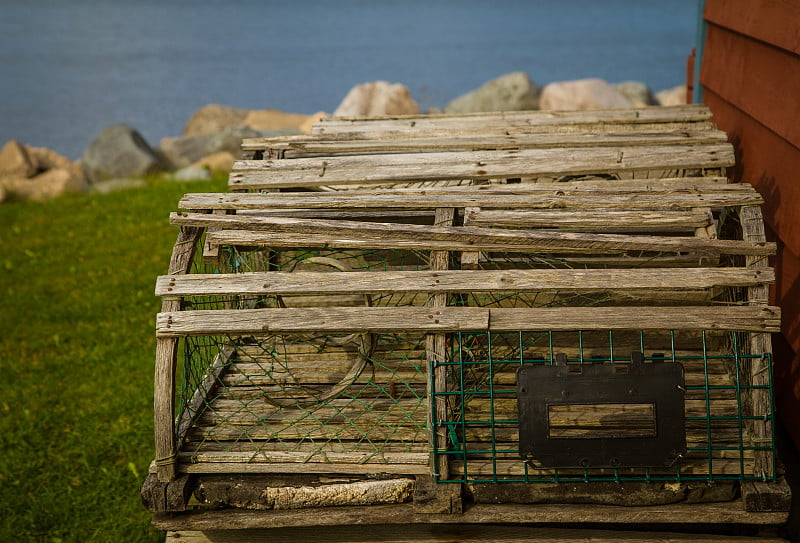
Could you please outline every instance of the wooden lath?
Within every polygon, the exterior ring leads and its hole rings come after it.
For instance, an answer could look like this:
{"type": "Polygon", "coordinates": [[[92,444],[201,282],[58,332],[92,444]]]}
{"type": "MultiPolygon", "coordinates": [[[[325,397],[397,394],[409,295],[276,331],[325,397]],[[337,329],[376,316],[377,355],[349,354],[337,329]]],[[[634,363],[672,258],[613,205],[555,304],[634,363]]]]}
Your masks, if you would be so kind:
{"type": "Polygon", "coordinates": [[[536,291],[543,292],[566,290],[581,292],[616,290],[668,290],[742,286],[749,287],[772,283],[776,280],[771,268],[756,268],[634,269],[612,269],[560,270],[548,269],[526,270],[470,270],[357,272],[346,274],[335,274],[323,272],[290,272],[223,274],[196,274],[159,276],[156,285],[155,295],[165,297],[246,295],[379,294],[392,292],[449,293],[462,293],[485,290],[504,292],[536,291]]]}
{"type": "Polygon", "coordinates": [[[285,160],[245,160],[236,162],[229,178],[229,187],[233,190],[281,188],[312,188],[330,185],[358,185],[428,181],[465,180],[485,180],[503,178],[580,175],[598,173],[623,173],[641,171],[686,169],[723,168],[734,165],[733,147],[725,143],[616,147],[595,147],[470,151],[314,157],[285,160]]]}
{"type": "Polygon", "coordinates": [[[728,184],[709,182],[702,178],[668,180],[651,180],[634,184],[605,180],[598,186],[591,186],[584,182],[573,183],[478,186],[468,190],[461,188],[433,188],[409,191],[385,190],[312,193],[281,192],[271,193],[186,194],[179,203],[180,208],[192,210],[251,210],[322,209],[333,210],[356,209],[433,209],[441,207],[479,207],[483,209],[604,209],[617,208],[647,210],[662,210],[723,206],[756,205],[763,203],[762,197],[748,184],[728,184]]]}
{"type": "Polygon", "coordinates": [[[430,136],[402,137],[366,139],[344,138],[336,136],[301,136],[274,138],[256,138],[243,140],[242,149],[249,153],[261,152],[268,158],[291,158],[314,155],[361,154],[396,152],[431,152],[482,149],[506,150],[528,148],[584,147],[607,146],[622,146],[720,143],[728,140],[724,132],[705,129],[687,129],[687,130],[615,133],[553,133],[535,134],[527,133],[496,135],[465,133],[452,134],[445,138],[430,136]]]}
{"type": "Polygon", "coordinates": [[[158,314],[156,322],[157,337],[174,337],[204,335],[243,335],[308,332],[344,333],[365,331],[370,333],[487,331],[608,330],[715,330],[776,332],[780,331],[780,309],[772,306],[732,306],[722,309],[716,306],[682,307],[575,307],[521,308],[517,309],[468,307],[445,307],[438,309],[411,307],[338,307],[178,311],[158,314]]]}
{"type": "Polygon", "coordinates": [[[705,106],[650,107],[621,110],[566,111],[526,111],[483,114],[441,115],[419,115],[367,118],[335,118],[322,120],[313,127],[312,134],[317,135],[337,135],[342,137],[355,138],[365,134],[372,136],[389,137],[396,135],[435,136],[469,132],[490,135],[494,133],[505,134],[509,132],[546,133],[555,131],[579,133],[613,131],[638,131],[686,129],[690,127],[712,128],[710,111],[705,106]]]}
{"type": "MultiPolygon", "coordinates": [[[[175,225],[227,229],[212,233],[215,245],[227,232],[240,231],[257,239],[262,232],[268,237],[278,233],[297,236],[325,236],[332,244],[344,237],[344,244],[382,248],[402,247],[419,249],[432,248],[451,251],[503,251],[529,253],[560,253],[581,254],[618,253],[632,251],[683,252],[741,255],[770,255],[775,253],[775,244],[770,242],[711,239],[691,237],[643,236],[567,232],[548,230],[508,230],[466,226],[456,227],[382,223],[367,223],[354,221],[305,219],[246,215],[214,215],[178,212],[170,215],[170,222],[175,225]]],[[[286,237],[298,246],[296,238],[286,237]]],[[[273,243],[265,239],[264,244],[273,243]]]]}

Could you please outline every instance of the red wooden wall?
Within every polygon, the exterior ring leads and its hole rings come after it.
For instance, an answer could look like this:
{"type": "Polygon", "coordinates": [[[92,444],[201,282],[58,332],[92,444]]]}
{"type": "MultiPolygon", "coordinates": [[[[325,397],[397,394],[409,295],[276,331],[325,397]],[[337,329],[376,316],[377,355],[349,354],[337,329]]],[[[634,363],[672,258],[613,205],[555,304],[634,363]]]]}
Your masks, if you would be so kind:
{"type": "Polygon", "coordinates": [[[707,26],[700,76],[704,102],[713,110],[715,123],[727,133],[735,148],[737,165],[731,173],[732,180],[751,182],[765,198],[764,211],[768,237],[778,243],[778,255],[775,260],[777,281],[772,293],[775,303],[782,308],[783,321],[782,334],[774,338],[776,399],[780,416],[800,450],[800,3],[796,0],[707,0],[703,16],[707,26]]]}

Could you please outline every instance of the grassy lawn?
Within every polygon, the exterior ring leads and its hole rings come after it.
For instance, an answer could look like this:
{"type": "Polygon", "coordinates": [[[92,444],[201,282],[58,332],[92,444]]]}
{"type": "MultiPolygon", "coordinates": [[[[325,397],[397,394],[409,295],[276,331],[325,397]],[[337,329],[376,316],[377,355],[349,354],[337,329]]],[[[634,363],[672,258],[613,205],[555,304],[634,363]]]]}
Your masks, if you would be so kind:
{"type": "Polygon", "coordinates": [[[0,541],[103,541],[152,542],[163,540],[163,535],[149,526],[150,515],[140,504],[139,489],[154,453],[152,431],[152,393],[155,344],[154,323],[160,304],[153,294],[155,277],[165,272],[177,230],[168,224],[168,215],[184,192],[225,191],[224,180],[186,185],[150,180],[148,187],[102,195],[75,195],[45,203],[13,203],[0,205],[0,463],[0,541]]]}

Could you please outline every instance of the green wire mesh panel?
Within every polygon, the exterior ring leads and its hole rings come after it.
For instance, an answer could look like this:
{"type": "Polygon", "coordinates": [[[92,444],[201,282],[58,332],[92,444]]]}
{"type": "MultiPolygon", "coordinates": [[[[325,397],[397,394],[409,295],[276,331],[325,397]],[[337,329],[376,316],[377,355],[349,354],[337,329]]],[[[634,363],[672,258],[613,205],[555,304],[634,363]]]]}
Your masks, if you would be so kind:
{"type": "MultiPolygon", "coordinates": [[[[775,480],[774,467],[766,473],[760,465],[775,466],[775,452],[771,381],[766,385],[752,385],[754,375],[771,372],[771,355],[748,354],[740,334],[712,332],[652,332],[632,331],[600,332],[573,332],[461,333],[450,335],[448,361],[431,364],[431,376],[437,367],[445,366],[445,382],[432,384],[433,395],[446,399],[449,417],[436,421],[437,427],[445,428],[448,440],[434,443],[435,455],[449,458],[449,474],[439,477],[439,482],[484,482],[667,481],[775,480]],[[564,353],[570,366],[579,367],[585,364],[630,364],[632,351],[644,353],[644,363],[679,363],[685,368],[685,426],[687,449],[685,457],[676,458],[672,466],[614,469],[543,469],[519,457],[519,417],[517,407],[516,370],[523,365],[554,364],[558,354],[564,353]]],[[[606,431],[610,424],[630,425],[634,415],[619,404],[598,415],[591,405],[572,413],[561,413],[562,417],[573,416],[572,420],[548,422],[566,428],[576,428],[583,423],[586,432],[606,431]]]]}
{"type": "MultiPolygon", "coordinates": [[[[193,464],[220,463],[265,471],[281,471],[288,464],[304,464],[304,471],[338,471],[334,465],[360,465],[359,472],[381,471],[427,472],[430,452],[428,439],[425,334],[330,334],[288,333],[243,337],[191,337],[182,339],[183,371],[179,433],[181,461],[193,464]]],[[[427,256],[407,251],[348,251],[307,249],[239,251],[230,248],[221,264],[213,263],[210,269],[198,257],[195,268],[198,273],[226,272],[301,271],[345,272],[425,269],[427,256]]],[[[425,304],[427,296],[389,294],[378,296],[243,296],[194,299],[187,302],[193,309],[346,306],[396,306],[425,304]]]]}

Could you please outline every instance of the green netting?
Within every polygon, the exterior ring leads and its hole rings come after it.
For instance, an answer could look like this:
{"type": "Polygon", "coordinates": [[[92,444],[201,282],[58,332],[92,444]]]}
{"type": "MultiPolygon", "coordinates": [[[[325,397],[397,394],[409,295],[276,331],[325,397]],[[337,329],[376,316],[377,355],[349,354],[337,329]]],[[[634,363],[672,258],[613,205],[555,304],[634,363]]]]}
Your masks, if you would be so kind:
{"type": "MultiPolygon", "coordinates": [[[[179,418],[186,422],[178,427],[184,457],[194,461],[220,461],[272,463],[297,462],[381,463],[404,462],[428,463],[425,335],[421,334],[275,334],[246,337],[206,337],[181,339],[182,375],[179,418]]],[[[206,265],[199,256],[196,260],[194,273],[277,271],[320,271],[332,273],[385,270],[410,270],[427,268],[427,255],[408,251],[378,251],[311,249],[274,250],[262,249],[252,251],[229,249],[220,264],[206,265]]],[[[376,296],[240,296],[196,298],[184,302],[191,309],[238,308],[423,305],[428,296],[390,295],[376,296]]]]}
{"type": "Polygon", "coordinates": [[[772,481],[776,478],[772,383],[769,377],[762,385],[758,376],[771,374],[771,354],[749,354],[737,334],[710,332],[689,333],[628,331],[610,332],[573,332],[459,333],[449,337],[448,361],[431,364],[431,376],[438,367],[445,367],[445,381],[431,385],[432,394],[447,401],[449,418],[436,421],[436,426],[446,430],[447,442],[434,443],[435,456],[446,456],[450,466],[449,474],[439,477],[439,482],[463,482],[684,481],[759,480],[772,481]],[[632,351],[643,353],[645,363],[681,363],[685,369],[687,454],[670,468],[588,469],[539,469],[536,464],[523,461],[519,454],[517,399],[515,372],[521,366],[529,364],[554,364],[557,354],[564,353],[569,364],[630,364],[632,351]]]}

